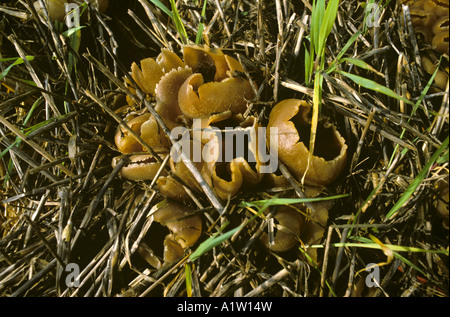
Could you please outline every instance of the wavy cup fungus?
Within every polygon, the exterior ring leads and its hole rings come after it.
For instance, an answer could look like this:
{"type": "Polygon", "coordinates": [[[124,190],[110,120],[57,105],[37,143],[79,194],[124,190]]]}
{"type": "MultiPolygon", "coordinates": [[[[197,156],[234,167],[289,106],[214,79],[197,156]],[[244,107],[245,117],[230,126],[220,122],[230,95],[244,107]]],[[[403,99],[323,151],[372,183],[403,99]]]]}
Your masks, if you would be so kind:
{"type": "Polygon", "coordinates": [[[275,252],[281,252],[288,251],[296,245],[300,239],[300,234],[304,225],[304,217],[297,211],[295,209],[288,206],[281,206],[276,212],[274,216],[275,222],[276,232],[274,236],[273,244],[270,245],[269,236],[266,232],[261,236],[260,240],[265,247],[275,252]]]}
{"type": "MultiPolygon", "coordinates": [[[[140,115],[131,115],[125,120],[130,129],[151,147],[156,151],[167,151],[169,144],[167,139],[163,132],[160,129],[155,119],[148,113],[140,115]]],[[[123,126],[119,126],[115,135],[115,143],[119,151],[124,154],[131,154],[137,152],[142,152],[146,150],[139,141],[126,129],[123,126]]]]}
{"type": "MultiPolygon", "coordinates": [[[[190,197],[184,188],[183,184],[179,182],[181,181],[191,190],[198,193],[202,191],[200,185],[181,159],[175,163],[172,156],[169,162],[171,171],[171,175],[166,176],[158,178],[157,182],[158,188],[161,194],[166,197],[178,201],[189,201],[190,197]]],[[[191,159],[194,165],[198,171],[202,170],[204,162],[203,161],[197,162],[193,160],[193,154],[191,150],[190,160],[191,159]]],[[[192,150],[194,147],[191,140],[189,145],[190,145],[192,150]]]]}
{"type": "MultiPolygon", "coordinates": [[[[156,175],[158,171],[161,167],[161,163],[156,160],[156,158],[151,155],[133,155],[129,157],[129,162],[119,171],[119,175],[127,179],[137,181],[152,180],[156,175]]],[[[120,158],[121,157],[114,157],[112,161],[112,167],[114,168],[117,164],[120,158]]],[[[166,156],[166,154],[162,154],[162,158],[166,156]]],[[[161,175],[165,175],[164,170],[161,175]]]]}
{"type": "MultiPolygon", "coordinates": [[[[328,205],[317,203],[313,212],[307,214],[305,207],[297,204],[293,205],[280,206],[274,213],[274,221],[275,227],[273,240],[270,244],[268,233],[264,233],[259,239],[265,247],[275,252],[283,252],[288,251],[298,244],[299,240],[306,247],[310,245],[319,243],[323,236],[328,218],[328,205]]],[[[308,253],[312,258],[316,259],[316,253],[314,249],[309,249],[308,253]]]]}
{"type": "Polygon", "coordinates": [[[171,263],[183,257],[185,250],[195,244],[199,238],[202,232],[202,221],[200,217],[194,213],[194,210],[185,205],[169,201],[162,201],[153,207],[151,212],[154,220],[167,228],[171,232],[164,238],[164,255],[163,253],[164,262],[171,263]]]}
{"type": "Polygon", "coordinates": [[[193,46],[183,46],[183,54],[186,65],[190,67],[193,73],[184,83],[180,89],[178,98],[181,111],[189,118],[203,118],[215,113],[219,113],[229,110],[234,113],[243,113],[246,109],[247,100],[254,98],[254,93],[248,80],[239,75],[244,71],[239,62],[230,56],[224,54],[221,50],[193,45],[193,46]]]}
{"type": "MultiPolygon", "coordinates": [[[[400,2],[409,6],[411,19],[416,35],[441,53],[449,55],[449,0],[400,0],[400,2]]],[[[448,70],[446,71],[438,70],[435,80],[435,84],[439,89],[444,90],[448,81],[448,70]]],[[[422,54],[422,65],[424,70],[430,75],[434,73],[437,67],[437,64],[432,63],[428,57],[422,54]]]]}
{"type": "Polygon", "coordinates": [[[277,128],[278,146],[278,154],[279,158],[287,167],[294,176],[299,180],[304,179],[305,184],[316,186],[323,186],[335,181],[345,167],[347,156],[347,146],[344,139],[339,133],[334,126],[326,122],[319,125],[317,132],[315,150],[308,167],[308,158],[310,154],[308,147],[309,143],[309,136],[311,127],[308,117],[311,107],[306,101],[294,99],[288,99],[277,103],[270,113],[266,139],[270,139],[271,127],[277,128]]]}
{"type": "Polygon", "coordinates": [[[162,49],[156,60],[152,58],[147,58],[140,61],[140,67],[135,63],[132,64],[131,69],[131,73],[132,77],[141,89],[144,92],[151,95],[155,95],[155,90],[156,86],[160,80],[163,75],[169,72],[173,69],[183,68],[185,65],[179,57],[174,53],[166,49],[162,49]]]}

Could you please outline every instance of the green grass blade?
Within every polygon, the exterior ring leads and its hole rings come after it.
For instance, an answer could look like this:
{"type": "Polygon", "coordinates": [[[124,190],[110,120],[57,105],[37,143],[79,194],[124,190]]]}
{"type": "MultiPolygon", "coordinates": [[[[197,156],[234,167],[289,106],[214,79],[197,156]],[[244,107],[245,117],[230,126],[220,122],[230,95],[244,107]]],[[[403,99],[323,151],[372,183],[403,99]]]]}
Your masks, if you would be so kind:
{"type": "MultiPolygon", "coordinates": [[[[4,58],[6,59],[1,59],[0,62],[15,60],[12,64],[5,69],[1,74],[0,72],[0,80],[1,80],[8,74],[12,67],[24,63],[24,60],[21,58],[4,58]]],[[[27,55],[26,58],[29,62],[30,61],[34,60],[34,56],[27,55]]]]}
{"type": "Polygon", "coordinates": [[[339,4],[339,0],[330,0],[323,16],[323,20],[322,20],[318,38],[318,48],[317,53],[320,57],[322,55],[324,50],[327,39],[331,31],[335,21],[339,4]]]}
{"type": "Polygon", "coordinates": [[[75,27],[68,30],[62,33],[63,36],[67,38],[74,34],[83,28],[87,27],[85,26],[77,26],[79,27],[75,27]]]}
{"type": "MultiPolygon", "coordinates": [[[[325,0],[317,0],[313,2],[311,18],[311,40],[312,46],[311,51],[313,47],[316,54],[320,51],[318,51],[319,45],[319,36],[325,10],[325,0]]],[[[314,56],[313,52],[311,55],[314,56]]]]}
{"type": "Polygon", "coordinates": [[[252,202],[243,201],[239,203],[239,207],[259,207],[264,206],[285,205],[296,204],[308,202],[315,202],[331,200],[344,198],[349,196],[349,194],[342,194],[340,195],[331,196],[325,197],[303,198],[275,198],[266,200],[250,201],[252,202]]]}
{"type": "MultiPolygon", "coordinates": [[[[370,239],[364,237],[352,236],[348,236],[349,239],[357,241],[358,242],[332,243],[331,245],[336,248],[343,247],[356,247],[382,250],[382,247],[378,244],[374,242],[370,239]]],[[[438,254],[449,255],[449,250],[433,250],[414,247],[403,246],[397,245],[387,244],[383,245],[396,252],[421,253],[434,253],[438,254]]],[[[323,248],[325,245],[319,244],[317,245],[311,245],[310,248],[323,248]]]]}
{"type": "Polygon", "coordinates": [[[202,19],[199,24],[196,37],[195,44],[200,44],[200,43],[202,39],[204,27],[204,23],[203,20],[205,19],[206,15],[206,8],[207,2],[208,1],[204,0],[201,15],[201,19],[202,19]]]}
{"type": "Polygon", "coordinates": [[[305,83],[308,84],[309,84],[314,62],[311,60],[311,56],[307,48],[305,46],[305,83]]]}
{"type": "Polygon", "coordinates": [[[198,248],[189,256],[189,260],[191,261],[195,261],[197,259],[201,256],[222,243],[227,240],[235,233],[241,228],[237,227],[221,235],[217,233],[200,244],[198,248]]]}
{"type": "Polygon", "coordinates": [[[430,159],[425,165],[420,172],[413,181],[407,188],[403,194],[397,202],[388,213],[386,216],[386,220],[390,218],[405,204],[414,193],[418,187],[419,187],[423,180],[429,172],[430,169],[435,162],[448,146],[449,142],[449,136],[448,136],[441,145],[436,151],[430,159]]]}
{"type": "Polygon", "coordinates": [[[342,58],[342,57],[350,47],[357,39],[361,34],[362,33],[361,31],[357,31],[349,40],[343,48],[339,53],[336,58],[338,60],[342,58]]]}
{"type": "Polygon", "coordinates": [[[399,95],[392,90],[373,81],[362,77],[342,71],[336,71],[340,74],[345,76],[350,79],[357,84],[368,89],[379,92],[393,98],[404,101],[404,102],[413,105],[415,104],[411,101],[399,95]]]}
{"type": "Polygon", "coordinates": [[[153,4],[166,14],[173,19],[174,17],[172,11],[165,6],[161,1],[157,0],[150,0],[153,4]]]}
{"type": "Polygon", "coordinates": [[[383,74],[378,71],[375,69],[370,65],[364,61],[359,59],[351,58],[341,58],[340,61],[347,62],[356,66],[363,69],[371,71],[380,76],[383,77],[383,74]]]}
{"type": "MultiPolygon", "coordinates": [[[[34,111],[41,102],[43,98],[44,97],[39,97],[33,104],[24,120],[23,121],[22,126],[26,126],[31,118],[34,111]]],[[[3,151],[0,154],[0,160],[12,147],[16,146],[19,147],[21,143],[22,139],[18,137],[16,137],[15,141],[3,151]]],[[[6,189],[6,185],[9,179],[9,176],[12,170],[13,164],[12,165],[12,160],[10,157],[9,161],[6,175],[5,176],[4,182],[4,186],[6,189]]],[[[24,134],[29,134],[32,130],[27,133],[24,134]]]]}
{"type": "Polygon", "coordinates": [[[260,208],[259,208],[258,212],[249,219],[239,226],[221,235],[219,234],[222,230],[227,224],[222,227],[219,232],[215,234],[200,244],[198,248],[189,256],[189,261],[194,261],[207,252],[219,245],[233,236],[237,232],[243,228],[257,217],[266,209],[270,206],[270,199],[260,208]]]}
{"type": "Polygon", "coordinates": [[[188,44],[188,37],[183,23],[179,14],[178,10],[176,6],[175,0],[170,0],[172,11],[173,15],[172,15],[174,23],[179,34],[180,34],[181,40],[184,44],[188,44]]]}

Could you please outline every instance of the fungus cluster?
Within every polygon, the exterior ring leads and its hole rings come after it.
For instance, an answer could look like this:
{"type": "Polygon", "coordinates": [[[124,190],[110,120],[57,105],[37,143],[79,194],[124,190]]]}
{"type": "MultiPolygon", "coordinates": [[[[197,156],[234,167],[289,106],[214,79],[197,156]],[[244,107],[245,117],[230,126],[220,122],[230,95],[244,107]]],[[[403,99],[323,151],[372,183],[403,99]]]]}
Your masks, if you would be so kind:
{"type": "MultiPolygon", "coordinates": [[[[325,186],[335,181],[345,166],[347,145],[334,126],[325,120],[318,131],[317,141],[318,145],[311,162],[308,149],[310,125],[307,116],[311,107],[306,101],[291,99],[280,101],[272,110],[266,130],[260,130],[261,124],[254,116],[244,117],[248,102],[256,96],[240,62],[220,50],[196,45],[183,46],[183,58],[164,48],[156,58],[147,58],[131,65],[131,76],[134,82],[126,81],[131,93],[139,89],[154,103],[155,111],[171,131],[183,126],[188,137],[183,144],[192,150],[187,155],[216,195],[223,200],[232,199],[241,189],[254,187],[266,179],[281,185],[277,175],[261,173],[262,161],[260,151],[255,146],[259,142],[247,143],[244,154],[235,152],[227,159],[223,160],[223,152],[234,146],[226,136],[227,129],[231,127],[234,133],[240,132],[247,133],[257,140],[265,140],[268,145],[271,139],[276,139],[278,159],[286,165],[298,182],[304,178],[306,184],[319,187],[325,186]],[[209,159],[194,160],[194,156],[199,153],[208,153],[209,159]],[[206,131],[211,133],[196,133],[206,131]]],[[[157,189],[164,197],[178,206],[184,206],[191,198],[190,193],[201,193],[200,185],[182,160],[175,160],[168,137],[161,130],[154,116],[145,111],[129,114],[124,120],[127,126],[119,126],[115,136],[115,143],[120,152],[129,156],[129,163],[121,169],[120,175],[131,180],[153,180],[161,167],[161,161],[168,156],[169,171],[163,171],[156,180],[157,189]],[[144,144],[153,150],[151,155],[144,144]]],[[[301,206],[281,208],[274,213],[277,231],[274,241],[269,241],[266,234],[261,237],[262,244],[274,251],[281,252],[289,250],[300,240],[312,243],[321,238],[328,216],[328,209],[320,205],[308,216],[306,211],[300,212],[301,206]]],[[[176,236],[177,231],[168,225],[166,218],[155,215],[155,221],[168,226],[172,233],[165,241],[165,260],[170,261],[180,257],[187,248],[197,241],[198,236],[182,244],[176,236]]],[[[114,157],[112,165],[116,165],[119,159],[114,157]]],[[[130,97],[127,104],[134,105],[130,97]]],[[[177,222],[170,220],[174,226],[177,222]]]]}
{"type": "Polygon", "coordinates": [[[425,41],[442,53],[449,53],[449,0],[402,0],[402,3],[410,5],[410,12],[412,23],[415,29],[415,32],[422,35],[425,41]]]}
{"type": "MultiPolygon", "coordinates": [[[[415,33],[435,49],[442,54],[449,55],[449,0],[401,0],[400,2],[404,4],[409,5],[410,9],[411,21],[413,25],[415,33]]],[[[441,89],[445,89],[448,80],[448,76],[444,71],[438,70],[435,79],[436,85],[441,89]]],[[[432,74],[436,71],[436,65],[428,57],[422,54],[422,64],[423,68],[427,73],[432,74]]]]}
{"type": "MultiPolygon", "coordinates": [[[[248,80],[242,75],[244,70],[238,61],[219,50],[194,45],[183,47],[183,60],[171,51],[163,48],[156,59],[148,58],[141,60],[139,67],[135,62],[131,67],[132,78],[141,90],[156,101],[155,110],[170,130],[180,126],[187,126],[192,132],[194,119],[201,123],[198,128],[207,129],[212,123],[243,128],[258,125],[255,118],[243,119],[242,115],[247,108],[247,101],[254,98],[254,93],[248,80]]],[[[257,174],[243,157],[236,157],[230,162],[223,162],[217,157],[207,162],[199,160],[193,162],[206,181],[220,198],[227,199],[235,195],[245,181],[243,175],[257,174]]],[[[169,164],[172,173],[158,178],[157,183],[160,192],[165,196],[178,201],[185,201],[190,199],[179,179],[194,192],[200,192],[200,186],[182,161],[175,162],[171,156],[169,164]]],[[[132,114],[125,119],[129,128],[157,153],[168,155],[170,151],[170,142],[161,131],[154,117],[148,113],[138,115],[132,114]]],[[[116,133],[115,140],[118,150],[124,154],[129,154],[146,151],[140,141],[127,129],[120,127],[116,133]]],[[[138,173],[138,178],[131,177],[136,180],[148,180],[153,178],[155,174],[145,172],[147,163],[151,163],[156,173],[158,162],[149,154],[131,157],[131,163],[124,168],[122,176],[128,171],[141,169],[143,173],[138,173]]],[[[207,143],[214,144],[216,149],[226,146],[220,138],[205,139],[203,135],[196,139],[193,132],[190,137],[192,143],[199,142],[201,150],[207,143]]],[[[137,89],[129,83],[131,91],[137,89]]],[[[259,180],[258,175],[250,178],[259,180]]]]}

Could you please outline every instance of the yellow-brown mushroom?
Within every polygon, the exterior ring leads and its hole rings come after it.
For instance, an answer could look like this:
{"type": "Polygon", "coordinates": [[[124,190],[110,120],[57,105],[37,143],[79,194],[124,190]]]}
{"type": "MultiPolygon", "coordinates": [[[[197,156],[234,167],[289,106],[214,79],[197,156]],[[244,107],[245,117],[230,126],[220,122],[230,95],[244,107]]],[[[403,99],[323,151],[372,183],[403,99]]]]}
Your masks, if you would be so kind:
{"type": "Polygon", "coordinates": [[[184,251],[196,243],[202,232],[202,221],[199,215],[196,215],[192,209],[185,205],[169,201],[164,201],[157,204],[151,211],[155,221],[168,228],[171,233],[164,238],[164,262],[171,263],[179,259],[184,255],[184,251]]]}
{"type": "Polygon", "coordinates": [[[192,69],[194,73],[201,73],[206,82],[214,81],[218,82],[233,76],[235,72],[242,72],[244,71],[241,64],[236,60],[230,56],[225,54],[219,49],[210,48],[206,46],[192,45],[187,45],[183,47],[183,57],[186,64],[188,66],[192,69]]]}
{"type": "MultiPolygon", "coordinates": [[[[449,0],[400,0],[401,3],[409,5],[410,9],[411,21],[413,25],[416,35],[441,53],[449,54],[449,0]]],[[[435,84],[439,89],[444,90],[447,84],[448,78],[448,71],[438,70],[435,79],[435,84]]],[[[426,55],[422,54],[422,65],[424,70],[431,75],[436,71],[437,66],[426,55]]]]}
{"type": "Polygon", "coordinates": [[[180,108],[184,115],[189,118],[204,118],[210,116],[211,114],[224,112],[229,110],[233,113],[243,113],[246,109],[247,100],[254,98],[254,94],[249,81],[241,76],[243,69],[239,62],[233,58],[225,54],[219,49],[212,49],[195,45],[183,46],[184,63],[192,69],[193,73],[184,83],[179,92],[179,102],[180,108]]]}
{"type": "MultiPolygon", "coordinates": [[[[187,167],[181,159],[175,163],[173,155],[169,161],[169,165],[171,170],[171,175],[166,176],[158,178],[157,183],[158,188],[161,194],[166,197],[178,201],[189,201],[190,197],[185,190],[182,184],[177,180],[181,180],[191,190],[195,192],[201,192],[201,187],[195,178],[187,167]]],[[[202,170],[204,162],[203,160],[197,161],[193,159],[193,150],[190,153],[190,158],[196,168],[199,172],[202,170]]],[[[192,141],[189,142],[192,150],[194,147],[192,141]]]]}
{"type": "MultiPolygon", "coordinates": [[[[150,180],[154,179],[154,178],[161,167],[161,163],[154,157],[151,155],[133,155],[129,157],[129,162],[119,171],[119,175],[127,179],[137,181],[150,180]]],[[[112,167],[114,168],[117,164],[120,158],[121,157],[114,157],[112,161],[112,167]]],[[[162,159],[168,154],[160,154],[162,159]]],[[[161,175],[167,174],[163,171],[162,171],[161,175]]]]}
{"type": "MultiPolygon", "coordinates": [[[[47,8],[49,18],[53,21],[53,20],[64,21],[66,14],[65,4],[74,3],[76,1],[60,0],[44,0],[47,8]]],[[[88,0],[89,3],[93,3],[97,7],[99,12],[105,12],[109,5],[109,0],[88,0]]],[[[38,1],[34,1],[33,5],[38,14],[43,15],[43,9],[38,1]]]]}
{"type": "Polygon", "coordinates": [[[304,218],[299,212],[292,208],[288,206],[281,206],[276,212],[274,216],[275,221],[276,233],[275,232],[273,243],[270,243],[269,239],[269,235],[267,233],[263,233],[260,239],[263,245],[267,248],[275,252],[284,252],[289,250],[295,246],[300,239],[300,234],[303,228],[304,224],[304,218]]]}
{"type": "Polygon", "coordinates": [[[132,63],[131,69],[131,73],[132,77],[144,93],[155,95],[155,89],[162,76],[172,70],[181,67],[183,68],[185,65],[179,57],[175,53],[170,51],[166,49],[162,49],[156,60],[152,58],[147,58],[140,61],[140,68],[136,63],[132,63]]]}
{"type": "Polygon", "coordinates": [[[326,122],[318,126],[314,154],[309,162],[310,153],[308,148],[311,126],[308,117],[311,107],[306,101],[294,99],[288,99],[282,101],[275,105],[270,114],[267,132],[267,139],[270,139],[270,135],[274,132],[270,128],[277,128],[276,135],[278,139],[278,157],[298,180],[304,180],[305,184],[316,186],[323,186],[329,184],[338,178],[346,163],[347,155],[347,146],[344,139],[339,133],[334,126],[326,122]]]}
{"type": "Polygon", "coordinates": [[[214,116],[214,118],[209,120],[210,124],[219,122],[215,120],[225,119],[220,124],[227,125],[226,123],[239,124],[232,129],[219,130],[219,129],[214,130],[209,126],[205,127],[210,129],[209,138],[203,138],[201,141],[211,150],[207,159],[202,168],[202,174],[207,182],[215,192],[219,198],[226,200],[233,197],[245,184],[246,187],[255,185],[261,181],[262,177],[260,170],[261,163],[259,159],[258,142],[258,137],[266,137],[258,135],[258,129],[259,125],[255,117],[248,117],[244,122],[241,116],[224,117],[218,116],[214,116]]]}
{"type": "MultiPolygon", "coordinates": [[[[64,0],[45,0],[45,4],[47,8],[48,15],[51,20],[54,20],[63,21],[66,13],[65,12],[65,4],[68,2],[64,0]]],[[[37,13],[43,16],[44,14],[44,10],[38,0],[33,3],[35,9],[37,13]]]]}
{"type": "MultiPolygon", "coordinates": [[[[298,204],[281,206],[274,212],[275,228],[275,233],[271,244],[269,240],[269,235],[265,233],[261,235],[260,240],[265,247],[275,252],[284,252],[291,249],[301,241],[302,245],[306,247],[319,243],[323,236],[328,218],[328,210],[331,206],[327,204],[319,203],[314,203],[314,210],[308,214],[305,207],[298,204]]],[[[308,254],[315,260],[317,255],[315,250],[307,249],[308,254]]]]}
{"type": "MultiPolygon", "coordinates": [[[[140,115],[131,114],[125,120],[126,123],[131,130],[156,151],[167,151],[169,144],[167,139],[163,132],[160,129],[155,119],[148,113],[140,115]]],[[[115,143],[119,151],[125,154],[129,154],[146,151],[142,144],[123,126],[118,127],[115,137],[115,143]]]]}
{"type": "Polygon", "coordinates": [[[161,78],[156,86],[155,92],[157,103],[155,107],[155,110],[160,116],[170,130],[177,126],[179,126],[183,120],[182,116],[183,114],[179,108],[178,93],[181,87],[188,77],[192,75],[192,70],[188,67],[180,68],[174,68],[164,75],[161,78]]]}
{"type": "Polygon", "coordinates": [[[109,0],[88,0],[88,2],[93,3],[97,6],[98,10],[98,11],[102,13],[106,11],[109,5],[109,0]]]}
{"type": "Polygon", "coordinates": [[[443,71],[439,69],[437,69],[437,65],[432,62],[431,59],[426,56],[422,56],[421,58],[422,62],[422,66],[425,71],[429,74],[433,74],[437,70],[436,75],[434,79],[435,83],[436,86],[443,90],[445,89],[449,78],[447,74],[443,71]]]}
{"type": "Polygon", "coordinates": [[[253,91],[247,79],[239,77],[233,77],[227,78],[219,82],[209,82],[205,83],[202,73],[194,73],[187,79],[181,87],[179,93],[179,102],[180,108],[184,115],[190,118],[202,118],[210,116],[211,114],[223,112],[230,110],[233,113],[242,113],[246,111],[247,100],[254,98],[253,91]]]}

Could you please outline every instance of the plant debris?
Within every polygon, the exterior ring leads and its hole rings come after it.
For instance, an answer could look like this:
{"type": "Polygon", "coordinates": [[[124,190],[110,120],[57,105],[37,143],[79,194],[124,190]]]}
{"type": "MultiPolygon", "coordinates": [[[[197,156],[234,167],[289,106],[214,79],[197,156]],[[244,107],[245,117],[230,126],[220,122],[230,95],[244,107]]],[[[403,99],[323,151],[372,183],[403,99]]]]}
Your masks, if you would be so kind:
{"type": "MultiPolygon", "coordinates": [[[[180,1],[110,0],[107,10],[100,13],[92,2],[76,1],[83,13],[79,18],[69,13],[67,21],[51,21],[46,13],[37,14],[32,0],[11,0],[0,4],[0,223],[0,296],[102,297],[177,296],[227,297],[242,296],[302,297],[398,296],[449,297],[448,178],[449,107],[448,54],[439,52],[415,31],[409,7],[397,1],[361,2],[354,0],[253,1],[241,0],[180,1]],[[155,100],[130,88],[132,64],[157,55],[164,49],[181,56],[183,45],[195,43],[219,49],[241,63],[240,76],[247,79],[256,96],[247,102],[244,118],[252,117],[266,127],[273,107],[284,99],[298,99],[318,106],[311,112],[311,121],[326,117],[347,142],[347,163],[338,178],[325,187],[316,188],[306,185],[279,161],[277,172],[266,176],[258,186],[239,191],[229,200],[218,198],[206,185],[194,192],[184,183],[189,210],[202,221],[202,233],[193,245],[183,245],[184,257],[174,262],[164,262],[164,239],[170,233],[167,227],[152,220],[152,210],[165,199],[158,189],[157,182],[170,172],[169,156],[155,156],[151,180],[122,178],[122,169],[142,161],[119,152],[114,141],[119,125],[126,130],[126,114],[150,112],[164,135],[170,132],[154,110],[155,100]],[[302,241],[303,233],[294,232],[295,246],[286,251],[270,250],[271,237],[289,229],[277,222],[277,212],[287,206],[321,229],[319,241],[302,241]],[[315,219],[316,210],[328,209],[327,219],[315,219]],[[319,21],[328,27],[321,32],[319,21]]],[[[191,171],[196,168],[188,158],[185,166],[191,171]]],[[[143,150],[147,154],[154,149],[144,145],[143,150]]],[[[173,181],[184,182],[175,175],[173,181]]]]}

